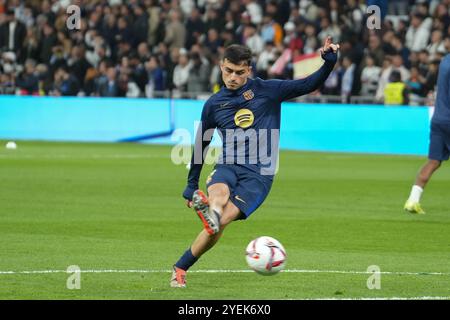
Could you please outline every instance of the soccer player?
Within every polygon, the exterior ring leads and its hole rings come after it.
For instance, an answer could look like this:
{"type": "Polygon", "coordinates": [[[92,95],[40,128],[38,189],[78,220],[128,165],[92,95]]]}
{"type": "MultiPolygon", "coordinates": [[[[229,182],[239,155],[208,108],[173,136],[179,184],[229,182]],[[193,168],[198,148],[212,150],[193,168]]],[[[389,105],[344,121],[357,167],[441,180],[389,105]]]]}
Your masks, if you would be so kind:
{"type": "Polygon", "coordinates": [[[324,62],[320,69],[306,78],[295,80],[264,80],[250,78],[252,53],[248,47],[240,45],[231,45],[226,48],[220,66],[225,86],[205,102],[196,136],[187,186],[183,193],[189,207],[193,207],[205,226],[190,247],[173,266],[173,273],[170,283],[171,287],[186,287],[186,272],[203,254],[214,246],[221,236],[225,227],[235,220],[248,218],[263,202],[269,193],[275,172],[278,149],[280,122],[281,102],[315,91],[324,83],[336,63],[339,45],[333,44],[329,36],[320,51],[324,62]],[[207,196],[200,190],[198,184],[204,158],[212,136],[215,128],[221,137],[223,150],[218,162],[207,180],[207,196]]]}
{"type": "Polygon", "coordinates": [[[434,113],[431,121],[430,138],[428,160],[418,173],[415,183],[412,188],[410,195],[404,206],[405,210],[411,213],[418,214],[423,214],[426,212],[421,208],[420,201],[421,195],[426,185],[433,174],[440,166],[442,162],[449,159],[450,151],[450,54],[447,54],[442,60],[440,64],[437,83],[437,94],[434,113]]]}

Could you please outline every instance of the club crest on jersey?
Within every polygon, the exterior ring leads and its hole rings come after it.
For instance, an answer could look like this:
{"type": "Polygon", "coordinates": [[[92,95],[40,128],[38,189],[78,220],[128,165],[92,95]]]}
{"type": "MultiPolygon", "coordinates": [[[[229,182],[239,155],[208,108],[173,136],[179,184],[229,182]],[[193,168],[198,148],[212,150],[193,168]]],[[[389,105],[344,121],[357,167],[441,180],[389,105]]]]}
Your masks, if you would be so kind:
{"type": "Polygon", "coordinates": [[[252,111],[248,109],[240,109],[235,115],[234,119],[235,121],[236,126],[237,126],[244,129],[249,127],[253,124],[254,120],[254,115],[252,111]]]}
{"type": "Polygon", "coordinates": [[[254,98],[254,93],[251,89],[246,91],[243,94],[244,99],[246,100],[250,100],[254,98]]]}

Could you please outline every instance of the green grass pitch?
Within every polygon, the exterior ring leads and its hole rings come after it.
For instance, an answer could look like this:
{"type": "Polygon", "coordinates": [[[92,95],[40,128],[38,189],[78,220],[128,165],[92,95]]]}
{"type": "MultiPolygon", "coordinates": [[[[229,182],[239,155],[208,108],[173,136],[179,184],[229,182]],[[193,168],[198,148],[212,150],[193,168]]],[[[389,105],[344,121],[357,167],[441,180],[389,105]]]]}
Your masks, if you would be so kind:
{"type": "MultiPolygon", "coordinates": [[[[201,222],[193,211],[186,208],[181,194],[185,185],[187,171],[184,165],[174,166],[170,160],[171,147],[133,144],[101,144],[18,142],[18,150],[5,150],[5,140],[0,142],[0,299],[255,299],[360,298],[450,298],[450,166],[444,164],[431,181],[424,194],[422,204],[428,214],[418,216],[405,213],[402,209],[417,171],[426,159],[422,157],[293,152],[281,152],[280,169],[268,199],[248,220],[231,224],[218,245],[200,259],[188,275],[186,289],[169,289],[170,268],[201,229],[201,222]],[[263,277],[247,270],[244,253],[247,242],[260,235],[269,235],[281,241],[287,250],[287,271],[271,277],[263,277]],[[81,267],[80,289],[69,290],[66,285],[70,274],[65,272],[70,264],[81,267]],[[370,265],[380,266],[380,289],[368,289],[367,282],[371,274],[365,273],[370,265]]],[[[202,175],[202,187],[211,168],[206,166],[202,175]]]]}

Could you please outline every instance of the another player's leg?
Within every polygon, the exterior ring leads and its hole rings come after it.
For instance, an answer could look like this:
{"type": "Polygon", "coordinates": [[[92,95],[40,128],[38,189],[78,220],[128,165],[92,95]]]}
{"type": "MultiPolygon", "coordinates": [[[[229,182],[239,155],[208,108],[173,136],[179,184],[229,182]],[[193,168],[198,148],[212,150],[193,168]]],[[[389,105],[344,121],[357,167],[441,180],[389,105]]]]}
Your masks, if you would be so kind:
{"type": "Polygon", "coordinates": [[[420,199],[423,191],[429,180],[433,174],[440,166],[442,161],[448,160],[450,155],[450,131],[446,125],[432,122],[430,130],[430,140],[428,157],[429,159],[427,163],[422,167],[417,176],[414,187],[413,186],[409,197],[405,204],[404,209],[412,213],[416,213],[421,214],[425,213],[420,204],[420,199]]]}
{"type": "Polygon", "coordinates": [[[421,207],[420,203],[420,199],[423,191],[425,187],[432,175],[441,165],[441,161],[435,160],[430,159],[421,169],[418,174],[414,185],[413,186],[408,199],[405,204],[404,209],[409,212],[419,214],[424,214],[425,212],[421,207]]]}

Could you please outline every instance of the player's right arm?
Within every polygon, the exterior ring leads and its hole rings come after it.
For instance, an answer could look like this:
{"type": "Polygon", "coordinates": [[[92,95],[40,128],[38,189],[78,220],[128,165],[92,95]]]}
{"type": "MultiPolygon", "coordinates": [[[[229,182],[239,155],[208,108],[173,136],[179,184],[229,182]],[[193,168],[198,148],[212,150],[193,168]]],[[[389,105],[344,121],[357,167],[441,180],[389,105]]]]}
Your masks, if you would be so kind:
{"type": "Polygon", "coordinates": [[[333,69],[337,60],[337,52],[339,49],[339,44],[333,44],[330,37],[327,38],[323,47],[320,51],[321,52],[321,56],[324,61],[323,65],[315,72],[307,77],[302,79],[292,80],[269,80],[273,87],[272,94],[274,98],[279,101],[286,101],[312,92],[318,89],[326,80],[333,69]]]}
{"type": "Polygon", "coordinates": [[[203,108],[200,122],[196,133],[195,142],[193,150],[190,164],[190,168],[187,181],[187,185],[183,193],[183,197],[187,200],[191,202],[193,194],[199,187],[199,180],[204,161],[204,157],[206,156],[208,147],[212,139],[212,135],[206,134],[205,136],[205,131],[212,130],[216,127],[213,114],[211,104],[209,99],[203,108]]]}

